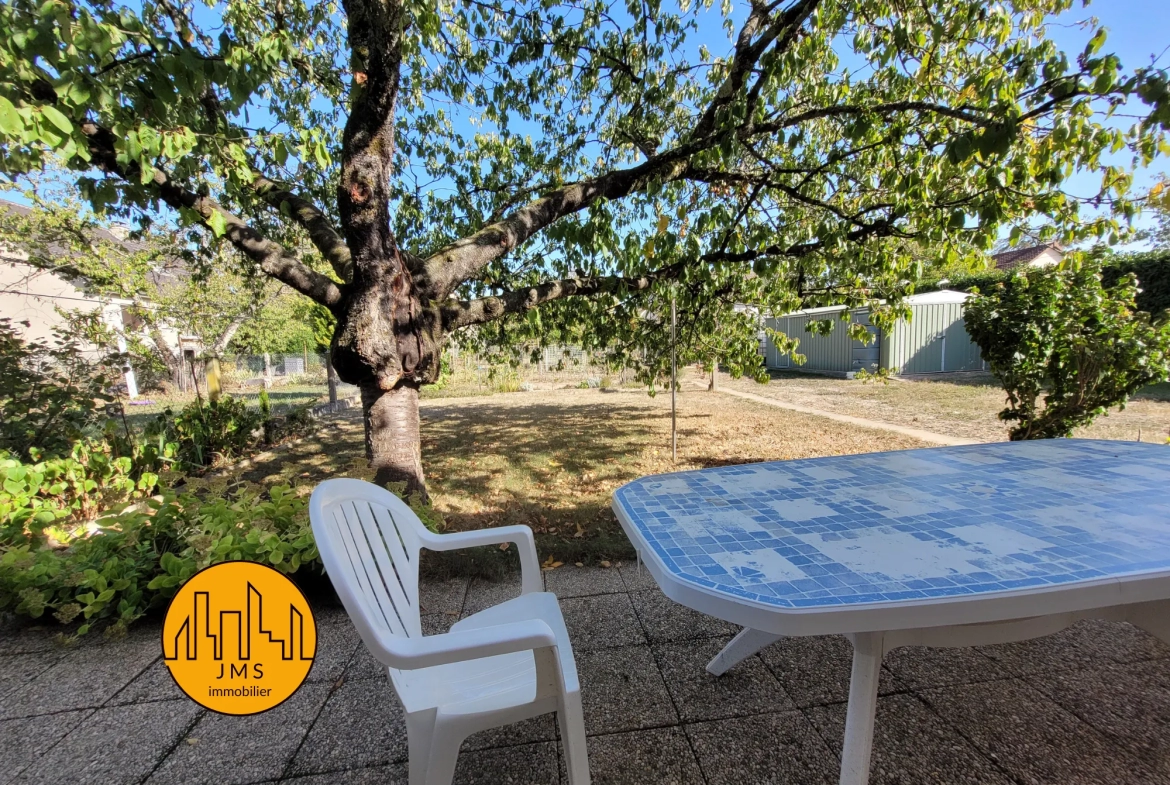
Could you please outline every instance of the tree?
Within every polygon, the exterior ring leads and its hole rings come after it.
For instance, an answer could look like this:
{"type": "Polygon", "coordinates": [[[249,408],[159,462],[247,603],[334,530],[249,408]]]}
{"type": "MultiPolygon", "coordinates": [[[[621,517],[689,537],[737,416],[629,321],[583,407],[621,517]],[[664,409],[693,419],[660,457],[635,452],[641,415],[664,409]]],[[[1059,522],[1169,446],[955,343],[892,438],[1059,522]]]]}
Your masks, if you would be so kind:
{"type": "Polygon", "coordinates": [[[1147,385],[1165,380],[1170,374],[1170,311],[1155,315],[1136,309],[1137,278],[1127,273],[1113,288],[1103,287],[1100,263],[1072,256],[1056,267],[1029,269],[969,299],[965,312],[966,328],[1007,393],[1008,405],[999,418],[1016,424],[1009,433],[1012,440],[1065,437],[1115,406],[1123,406],[1130,395],[1147,385]]]}
{"type": "MultiPolygon", "coordinates": [[[[483,346],[538,344],[549,334],[576,334],[584,345],[637,361],[650,379],[668,362],[662,331],[671,286],[677,291],[682,333],[705,334],[731,323],[736,300],[778,312],[803,305],[877,303],[918,271],[897,249],[911,239],[950,259],[991,245],[1001,225],[1040,212],[1068,239],[1115,233],[1135,208],[1125,195],[1130,177],[1101,156],[1127,148],[1145,162],[1162,149],[1170,112],[1166,72],[1150,67],[1126,72],[1097,29],[1085,51],[1070,59],[1043,36],[1046,16],[1068,10],[1071,0],[1020,0],[992,7],[978,0],[761,1],[740,5],[579,2],[344,0],[340,6],[303,0],[214,0],[197,12],[178,0],[146,0],[130,8],[91,0],[8,0],[0,12],[0,132],[9,174],[35,171],[54,156],[78,172],[77,189],[98,209],[147,221],[172,214],[234,246],[260,270],[334,312],[333,362],[342,379],[361,387],[368,452],[379,482],[400,481],[425,492],[418,436],[418,389],[438,377],[442,343],[454,333],[483,346]],[[1079,200],[1060,191],[1062,179],[1077,168],[1100,172],[1107,213],[1078,222],[1079,200]],[[1096,116],[1127,104],[1144,116],[1130,132],[1104,126],[1096,116]]],[[[733,372],[759,372],[753,329],[740,329],[720,358],[733,372]]],[[[897,315],[897,299],[874,313],[878,321],[897,315]]]]}
{"type": "Polygon", "coordinates": [[[1148,233],[1149,238],[1157,249],[1170,249],[1170,176],[1163,174],[1157,183],[1152,186],[1147,194],[1147,208],[1153,212],[1155,225],[1148,233]]]}

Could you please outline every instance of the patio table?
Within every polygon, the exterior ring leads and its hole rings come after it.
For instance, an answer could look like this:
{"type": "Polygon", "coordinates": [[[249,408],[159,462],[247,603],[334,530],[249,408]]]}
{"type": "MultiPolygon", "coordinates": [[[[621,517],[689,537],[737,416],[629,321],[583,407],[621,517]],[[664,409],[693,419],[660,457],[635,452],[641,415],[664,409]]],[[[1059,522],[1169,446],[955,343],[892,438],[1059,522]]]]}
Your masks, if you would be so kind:
{"type": "Polygon", "coordinates": [[[1053,633],[1085,618],[1127,620],[1170,643],[1170,447],[1130,442],[1063,439],[936,448],[732,466],[645,477],[616,490],[612,508],[662,592],[678,603],[745,627],[706,667],[717,676],[783,636],[847,635],[854,649],[840,783],[862,785],[868,781],[881,659],[898,646],[972,646],[1023,640],[1053,633]]]}

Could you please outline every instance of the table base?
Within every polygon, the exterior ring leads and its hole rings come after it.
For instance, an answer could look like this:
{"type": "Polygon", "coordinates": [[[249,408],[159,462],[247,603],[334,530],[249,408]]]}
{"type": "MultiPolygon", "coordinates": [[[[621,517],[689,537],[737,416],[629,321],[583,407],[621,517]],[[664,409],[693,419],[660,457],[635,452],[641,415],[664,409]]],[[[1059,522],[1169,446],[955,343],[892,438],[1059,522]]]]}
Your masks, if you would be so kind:
{"type": "MultiPolygon", "coordinates": [[[[1170,601],[1163,600],[1051,615],[978,624],[885,631],[846,633],[854,648],[840,779],[840,785],[866,785],[869,775],[881,664],[885,654],[898,647],[921,646],[941,648],[999,644],[1026,640],[1053,634],[1079,621],[1090,619],[1130,622],[1170,645],[1170,601]]],[[[785,636],[745,627],[733,640],[708,663],[707,670],[717,676],[785,636]]]]}

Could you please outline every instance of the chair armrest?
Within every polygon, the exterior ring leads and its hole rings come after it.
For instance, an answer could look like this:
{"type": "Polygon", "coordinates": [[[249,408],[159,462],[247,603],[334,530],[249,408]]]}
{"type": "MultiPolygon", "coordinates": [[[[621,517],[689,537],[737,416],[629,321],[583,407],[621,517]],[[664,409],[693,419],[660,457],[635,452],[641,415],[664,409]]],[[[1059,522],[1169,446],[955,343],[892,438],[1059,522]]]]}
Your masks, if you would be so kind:
{"type": "Polygon", "coordinates": [[[454,631],[443,634],[415,638],[379,637],[381,652],[376,652],[377,658],[386,666],[403,670],[417,669],[528,650],[557,647],[556,636],[547,623],[539,619],[526,619],[493,626],[454,631]]]}
{"type": "Polygon", "coordinates": [[[422,545],[430,550],[443,551],[497,544],[508,542],[513,543],[517,546],[522,572],[522,594],[543,591],[540,567],[532,531],[527,525],[513,525],[489,529],[437,535],[429,532],[422,539],[422,545]]]}

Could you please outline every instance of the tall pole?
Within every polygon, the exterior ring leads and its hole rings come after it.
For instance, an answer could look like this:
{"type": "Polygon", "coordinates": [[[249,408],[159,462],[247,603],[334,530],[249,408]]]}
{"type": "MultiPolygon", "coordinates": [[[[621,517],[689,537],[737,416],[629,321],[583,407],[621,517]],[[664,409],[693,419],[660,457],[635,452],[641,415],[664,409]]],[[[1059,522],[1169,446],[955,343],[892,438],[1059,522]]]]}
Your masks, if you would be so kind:
{"type": "Polygon", "coordinates": [[[672,460],[677,462],[677,441],[676,420],[677,358],[676,325],[677,318],[676,309],[675,291],[672,285],[671,312],[671,347],[672,351],[671,380],[672,452],[672,460]]]}

